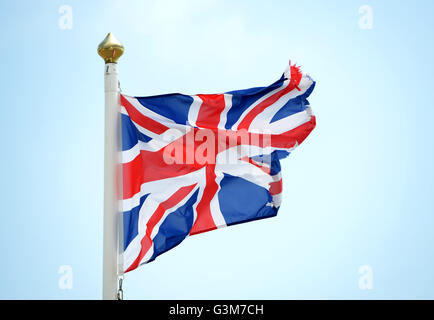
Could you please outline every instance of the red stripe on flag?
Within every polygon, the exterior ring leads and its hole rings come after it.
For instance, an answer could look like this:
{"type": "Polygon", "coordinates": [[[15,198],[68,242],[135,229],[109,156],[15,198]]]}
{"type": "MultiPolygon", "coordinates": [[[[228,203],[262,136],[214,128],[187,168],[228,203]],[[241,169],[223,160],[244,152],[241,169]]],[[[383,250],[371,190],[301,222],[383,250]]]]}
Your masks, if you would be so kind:
{"type": "Polygon", "coordinates": [[[215,165],[208,165],[206,168],[206,185],[204,189],[202,197],[196,208],[197,218],[190,232],[190,235],[198,234],[216,229],[216,226],[212,217],[210,205],[211,201],[218,190],[218,185],[215,181],[216,177],[215,172],[215,165]]]}
{"type": "Polygon", "coordinates": [[[164,215],[166,211],[175,206],[183,200],[193,189],[197,184],[194,185],[182,187],[179,189],[170,197],[165,201],[159,204],[159,205],[150,218],[146,225],[146,232],[145,236],[141,239],[141,248],[140,252],[138,256],[135,260],[125,272],[128,272],[138,267],[141,261],[151,247],[152,243],[151,235],[154,228],[164,215]]]}
{"type": "Polygon", "coordinates": [[[199,110],[198,116],[196,122],[196,126],[204,128],[217,128],[220,121],[220,116],[222,111],[224,110],[225,106],[224,94],[201,94],[197,96],[203,101],[203,102],[199,110]]]}
{"type": "Polygon", "coordinates": [[[169,128],[164,125],[144,115],[140,112],[122,95],[121,96],[121,105],[124,106],[128,113],[128,114],[133,121],[142,127],[157,134],[161,134],[167,130],[169,128]]]}
{"type": "Polygon", "coordinates": [[[279,180],[274,182],[271,182],[270,184],[269,191],[271,195],[273,195],[280,194],[282,191],[282,179],[279,180]]]}

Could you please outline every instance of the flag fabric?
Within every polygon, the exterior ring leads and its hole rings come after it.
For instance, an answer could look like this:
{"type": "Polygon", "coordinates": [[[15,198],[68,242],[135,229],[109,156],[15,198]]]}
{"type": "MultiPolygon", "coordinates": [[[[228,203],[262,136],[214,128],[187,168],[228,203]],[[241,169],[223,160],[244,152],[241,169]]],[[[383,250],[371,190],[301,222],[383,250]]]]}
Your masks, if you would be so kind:
{"type": "Polygon", "coordinates": [[[233,91],[222,94],[200,94],[194,95],[172,94],[144,97],[121,96],[123,197],[120,208],[123,213],[124,271],[128,272],[143,264],[153,261],[156,257],[176,246],[188,236],[236,224],[276,216],[281,203],[282,183],[280,160],[285,157],[306,138],[315,127],[315,120],[307,99],[316,83],[298,67],[289,65],[280,79],[269,86],[233,91]]]}

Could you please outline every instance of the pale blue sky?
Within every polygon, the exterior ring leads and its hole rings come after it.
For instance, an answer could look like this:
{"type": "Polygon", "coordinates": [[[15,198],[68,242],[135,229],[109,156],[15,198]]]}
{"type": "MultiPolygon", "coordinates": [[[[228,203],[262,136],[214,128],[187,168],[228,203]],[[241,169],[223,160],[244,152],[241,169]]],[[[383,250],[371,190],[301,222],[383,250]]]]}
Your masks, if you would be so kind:
{"type": "Polygon", "coordinates": [[[309,100],[317,117],[317,127],[300,148],[282,162],[284,185],[283,204],[276,218],[236,226],[192,237],[151,263],[126,275],[125,298],[159,299],[242,298],[274,299],[313,298],[349,299],[434,298],[434,263],[433,236],[434,216],[433,182],[434,144],[433,107],[434,5],[432,1],[156,1],[19,1],[0,2],[2,115],[0,119],[0,140],[3,152],[0,162],[0,198],[3,210],[0,216],[0,298],[45,299],[101,299],[103,160],[103,62],[96,52],[98,44],[110,30],[124,43],[125,53],[119,63],[121,88],[128,95],[150,95],[169,92],[212,93],[268,85],[280,77],[289,59],[297,63],[318,82],[309,100]],[[358,285],[361,265],[371,266],[373,273],[373,290],[361,290],[358,285]],[[72,290],[60,290],[58,268],[68,264],[73,270],[72,290]],[[373,29],[363,30],[358,27],[361,5],[370,5],[373,11],[373,29]],[[61,29],[59,8],[64,4],[72,8],[72,29],[61,29]]]}

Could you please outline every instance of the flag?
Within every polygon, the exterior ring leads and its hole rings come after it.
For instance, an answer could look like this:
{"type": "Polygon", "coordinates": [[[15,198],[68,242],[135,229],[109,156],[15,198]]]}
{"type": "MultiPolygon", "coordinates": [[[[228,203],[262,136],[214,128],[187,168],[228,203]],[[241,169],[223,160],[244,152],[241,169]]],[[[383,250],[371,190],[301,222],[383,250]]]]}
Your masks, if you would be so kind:
{"type": "Polygon", "coordinates": [[[298,67],[289,65],[280,79],[269,86],[233,91],[221,94],[207,94],[187,95],[179,93],[145,97],[121,96],[123,197],[121,201],[121,210],[123,215],[124,269],[126,273],[143,264],[153,261],[156,257],[176,246],[189,236],[236,224],[276,216],[281,203],[282,181],[280,159],[284,158],[308,136],[315,126],[315,119],[307,100],[316,83],[298,67]]]}

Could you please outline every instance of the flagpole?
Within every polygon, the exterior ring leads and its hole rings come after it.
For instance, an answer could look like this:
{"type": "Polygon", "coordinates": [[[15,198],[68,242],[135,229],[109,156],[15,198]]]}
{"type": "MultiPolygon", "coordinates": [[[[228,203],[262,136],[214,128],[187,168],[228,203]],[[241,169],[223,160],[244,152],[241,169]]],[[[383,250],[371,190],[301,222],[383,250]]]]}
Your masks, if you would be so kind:
{"type": "Polygon", "coordinates": [[[104,208],[103,241],[103,300],[113,300],[117,299],[118,281],[119,268],[118,261],[118,248],[120,223],[118,205],[119,195],[121,188],[117,183],[122,181],[120,174],[118,156],[119,152],[120,122],[120,101],[118,81],[117,61],[124,51],[122,44],[116,38],[110,32],[98,47],[98,53],[105,61],[104,76],[105,100],[105,122],[104,165],[104,208]]]}

